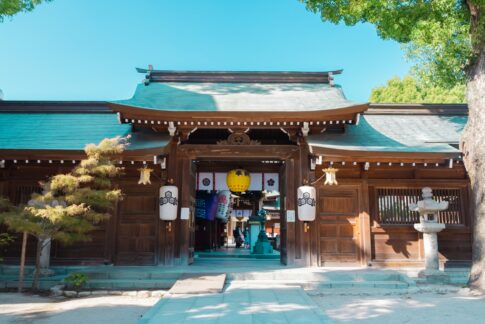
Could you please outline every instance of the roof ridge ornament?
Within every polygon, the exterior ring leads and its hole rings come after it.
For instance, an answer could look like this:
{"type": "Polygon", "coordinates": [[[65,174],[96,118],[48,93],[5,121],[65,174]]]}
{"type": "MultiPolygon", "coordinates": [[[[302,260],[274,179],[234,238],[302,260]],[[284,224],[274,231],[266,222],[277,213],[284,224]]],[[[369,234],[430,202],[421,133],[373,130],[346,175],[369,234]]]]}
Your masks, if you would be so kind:
{"type": "Polygon", "coordinates": [[[143,81],[143,84],[146,86],[148,86],[151,80],[151,74],[153,70],[153,65],[149,63],[148,68],[146,71],[145,78],[143,81]]]}
{"type": "Polygon", "coordinates": [[[137,72],[146,74],[150,77],[148,82],[198,82],[207,83],[207,82],[220,83],[302,83],[329,84],[333,85],[333,76],[341,74],[344,70],[320,71],[234,71],[229,70],[221,71],[176,70],[155,70],[150,64],[148,68],[136,68],[137,72]]]}

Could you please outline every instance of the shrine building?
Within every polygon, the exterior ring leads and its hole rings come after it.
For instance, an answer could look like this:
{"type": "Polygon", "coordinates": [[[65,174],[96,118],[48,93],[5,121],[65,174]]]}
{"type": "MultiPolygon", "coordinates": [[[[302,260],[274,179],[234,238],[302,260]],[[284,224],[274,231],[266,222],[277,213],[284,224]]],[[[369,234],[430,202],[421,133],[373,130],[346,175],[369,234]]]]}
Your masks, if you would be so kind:
{"type": "MultiPolygon", "coordinates": [[[[467,120],[467,106],[459,104],[373,104],[352,102],[346,98],[341,87],[334,82],[334,77],[343,71],[314,72],[207,72],[154,70],[136,69],[145,76],[130,99],[104,102],[80,101],[0,101],[0,195],[8,197],[15,203],[27,203],[32,193],[40,190],[38,182],[60,172],[68,172],[85,156],[83,150],[86,144],[117,136],[130,136],[128,148],[115,161],[126,170],[114,183],[123,191],[124,199],[118,203],[112,217],[93,232],[91,241],[66,246],[54,241],[51,250],[51,264],[184,265],[196,262],[199,254],[240,249],[256,254],[256,236],[251,225],[266,234],[272,250],[269,254],[285,265],[308,266],[350,265],[403,266],[422,266],[424,258],[422,234],[413,228],[420,215],[408,208],[420,198],[422,187],[432,187],[435,200],[449,202],[449,208],[438,215],[438,221],[447,227],[438,234],[440,262],[447,264],[467,264],[471,258],[471,220],[469,206],[469,182],[458,146],[460,134],[467,120]],[[244,242],[238,242],[237,229],[244,233],[244,242]]],[[[17,263],[20,255],[20,239],[3,250],[4,263],[17,263]]],[[[35,249],[28,249],[31,261],[35,249]]]]}

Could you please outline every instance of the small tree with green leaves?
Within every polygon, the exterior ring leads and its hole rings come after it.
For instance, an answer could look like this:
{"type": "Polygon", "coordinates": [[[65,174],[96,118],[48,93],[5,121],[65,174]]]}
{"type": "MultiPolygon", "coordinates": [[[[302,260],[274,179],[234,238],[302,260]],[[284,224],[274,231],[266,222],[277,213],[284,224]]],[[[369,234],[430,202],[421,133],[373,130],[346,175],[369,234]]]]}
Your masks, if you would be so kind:
{"type": "Polygon", "coordinates": [[[5,17],[11,17],[20,12],[27,12],[31,11],[38,5],[43,2],[47,2],[52,0],[0,0],[0,22],[2,22],[5,17]]]}
{"type": "Polygon", "coordinates": [[[101,222],[109,217],[115,203],[122,198],[121,190],[112,188],[112,179],[122,172],[122,168],[116,166],[113,160],[113,156],[121,154],[127,145],[127,138],[116,137],[111,139],[104,139],[98,145],[90,144],[86,146],[85,151],[87,158],[82,160],[70,173],[55,175],[45,182],[41,183],[42,193],[32,193],[32,198],[26,206],[8,206],[7,211],[3,213],[4,222],[14,231],[23,232],[35,236],[38,240],[36,254],[36,267],[32,289],[38,289],[38,283],[40,275],[40,256],[45,244],[52,239],[68,244],[80,241],[86,241],[90,239],[89,233],[101,222]]]}
{"type": "Polygon", "coordinates": [[[341,23],[352,26],[362,22],[374,25],[379,36],[384,39],[391,39],[403,44],[407,55],[416,63],[413,73],[423,82],[448,89],[466,83],[466,99],[469,115],[467,123],[461,137],[460,146],[471,185],[470,202],[474,226],[472,255],[473,263],[469,282],[471,287],[485,291],[485,125],[485,0],[422,0],[418,1],[348,0],[298,0],[304,3],[309,10],[319,13],[322,19],[336,24],[341,23]]]}
{"type": "Polygon", "coordinates": [[[416,80],[413,76],[408,75],[403,78],[395,77],[389,80],[385,86],[382,86],[372,89],[371,95],[369,100],[374,103],[465,103],[465,84],[458,84],[449,89],[416,80]]]}

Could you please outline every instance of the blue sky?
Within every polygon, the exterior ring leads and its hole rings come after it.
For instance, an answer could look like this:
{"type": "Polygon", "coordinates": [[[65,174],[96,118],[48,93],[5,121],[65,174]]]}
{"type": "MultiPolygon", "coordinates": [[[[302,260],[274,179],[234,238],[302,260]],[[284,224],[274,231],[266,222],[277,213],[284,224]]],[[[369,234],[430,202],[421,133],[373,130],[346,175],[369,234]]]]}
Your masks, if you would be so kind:
{"type": "Polygon", "coordinates": [[[344,68],[344,74],[336,78],[350,100],[367,101],[372,88],[383,84],[391,77],[406,74],[409,68],[398,43],[380,40],[371,24],[351,27],[323,23],[318,16],[307,11],[298,0],[101,0],[55,0],[36,8],[33,12],[20,14],[0,24],[0,86],[6,100],[110,100],[130,97],[143,76],[135,72],[135,67],[145,67],[150,63],[157,69],[208,70],[287,70],[318,71],[344,68]]]}

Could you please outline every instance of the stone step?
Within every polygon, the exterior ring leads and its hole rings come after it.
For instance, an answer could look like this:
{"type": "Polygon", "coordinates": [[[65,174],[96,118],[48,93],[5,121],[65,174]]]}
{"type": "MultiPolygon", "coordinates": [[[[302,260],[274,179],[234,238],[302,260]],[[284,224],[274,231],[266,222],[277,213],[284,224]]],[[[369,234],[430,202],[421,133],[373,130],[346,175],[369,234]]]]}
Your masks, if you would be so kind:
{"type": "Polygon", "coordinates": [[[82,273],[87,274],[90,280],[111,279],[117,280],[118,279],[144,280],[168,279],[172,279],[176,280],[181,274],[180,272],[172,272],[168,271],[160,272],[156,272],[146,271],[148,272],[140,271],[86,271],[82,273]]]}
{"type": "Polygon", "coordinates": [[[176,281],[176,279],[142,279],[138,280],[126,279],[119,279],[105,280],[96,279],[92,280],[89,280],[84,288],[91,289],[118,290],[146,289],[168,289],[172,287],[176,281]]]}
{"type": "Polygon", "coordinates": [[[392,289],[401,289],[414,288],[415,286],[411,283],[400,281],[370,281],[360,282],[356,281],[320,282],[305,282],[298,280],[274,280],[270,281],[262,280],[234,280],[225,284],[228,285],[242,287],[246,286],[255,287],[261,286],[261,287],[284,286],[296,286],[304,288],[306,290],[331,289],[350,288],[367,289],[371,288],[392,289]]]}
{"type": "Polygon", "coordinates": [[[466,277],[450,277],[450,284],[459,285],[467,285],[468,283],[469,278],[468,276],[466,277]]]}
{"type": "Polygon", "coordinates": [[[228,280],[295,280],[296,277],[298,281],[319,282],[330,282],[353,281],[357,282],[380,281],[402,281],[406,282],[410,280],[405,275],[395,272],[384,272],[380,271],[372,272],[349,272],[333,271],[329,272],[287,271],[273,271],[269,272],[236,272],[228,273],[228,280]]]}
{"type": "Polygon", "coordinates": [[[280,259],[280,255],[272,254],[260,254],[262,255],[254,254],[226,254],[222,255],[216,254],[203,253],[201,254],[197,254],[195,257],[198,259],[215,259],[219,260],[230,259],[238,259],[271,260],[278,260],[280,259]]]}
{"type": "MultiPolygon", "coordinates": [[[[61,283],[62,279],[53,279],[45,280],[47,279],[43,279],[39,281],[39,289],[46,290],[52,287],[61,283]]],[[[0,289],[10,289],[17,288],[18,286],[18,280],[1,280],[0,283],[0,289]]],[[[31,279],[25,279],[24,282],[23,286],[27,289],[31,288],[33,280],[31,279]]]]}

